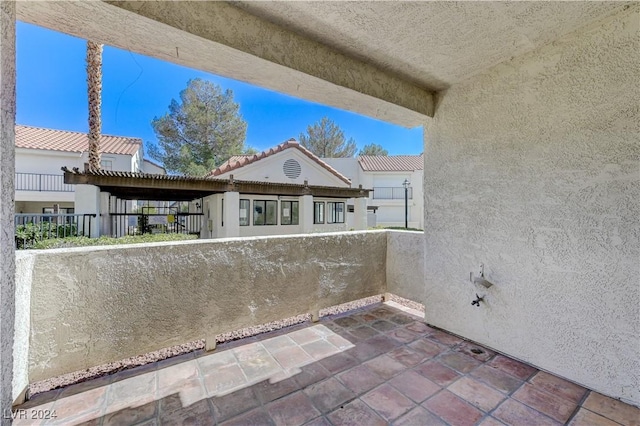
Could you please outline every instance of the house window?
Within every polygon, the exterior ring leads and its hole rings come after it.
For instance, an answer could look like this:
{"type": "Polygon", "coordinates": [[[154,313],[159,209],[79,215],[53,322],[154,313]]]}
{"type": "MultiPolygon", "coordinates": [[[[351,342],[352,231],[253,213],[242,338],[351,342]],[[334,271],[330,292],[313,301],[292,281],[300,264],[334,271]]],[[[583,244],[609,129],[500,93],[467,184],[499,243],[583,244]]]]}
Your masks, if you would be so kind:
{"type": "Polygon", "coordinates": [[[254,226],[267,225],[277,225],[277,201],[273,200],[254,200],[254,211],[253,224],[254,226]]]}
{"type": "Polygon", "coordinates": [[[324,224],[324,217],[325,203],[323,202],[314,202],[314,224],[324,224]]]}
{"type": "Polygon", "coordinates": [[[100,165],[101,169],[105,170],[109,170],[109,171],[113,170],[112,165],[112,160],[101,160],[100,165]]]}
{"type": "Polygon", "coordinates": [[[299,225],[299,201],[281,201],[281,225],[299,225]]]}
{"type": "Polygon", "coordinates": [[[242,226],[249,226],[250,224],[250,200],[246,199],[240,199],[239,210],[239,225],[242,226]]]}
{"type": "Polygon", "coordinates": [[[328,216],[327,219],[327,223],[344,223],[344,202],[328,202],[327,205],[328,216]]]}

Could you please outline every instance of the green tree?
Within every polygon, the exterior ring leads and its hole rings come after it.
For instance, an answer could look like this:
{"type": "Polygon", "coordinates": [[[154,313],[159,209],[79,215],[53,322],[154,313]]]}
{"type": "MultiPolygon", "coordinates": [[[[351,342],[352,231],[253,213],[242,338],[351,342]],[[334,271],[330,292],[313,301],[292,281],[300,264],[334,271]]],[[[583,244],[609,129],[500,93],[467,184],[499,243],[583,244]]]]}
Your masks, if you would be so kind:
{"type": "Polygon", "coordinates": [[[188,81],[186,89],[180,92],[180,103],[172,98],[168,113],[161,117],[155,117],[151,123],[158,140],[158,146],[148,145],[148,151],[151,158],[161,162],[169,172],[175,172],[193,176],[200,176],[215,168],[233,155],[243,154],[245,148],[244,144],[247,126],[239,112],[239,105],[234,102],[232,90],[223,91],[220,87],[208,81],[200,79],[193,79],[188,81]]]}
{"type": "Polygon", "coordinates": [[[346,140],[343,132],[340,127],[327,117],[323,117],[320,121],[307,127],[307,134],[300,134],[299,139],[301,145],[309,150],[319,157],[330,158],[353,157],[357,151],[356,143],[352,138],[346,140]]]}
{"type": "Polygon", "coordinates": [[[382,145],[372,143],[372,144],[365,145],[360,151],[358,155],[361,156],[388,156],[388,151],[381,146],[382,145]]]}

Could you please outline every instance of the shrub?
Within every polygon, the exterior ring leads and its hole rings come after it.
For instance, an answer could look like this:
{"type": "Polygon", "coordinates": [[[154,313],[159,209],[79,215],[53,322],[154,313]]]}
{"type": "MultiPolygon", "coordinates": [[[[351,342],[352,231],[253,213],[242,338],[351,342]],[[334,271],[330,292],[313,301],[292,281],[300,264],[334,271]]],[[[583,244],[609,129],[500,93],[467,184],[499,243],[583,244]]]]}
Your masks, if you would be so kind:
{"type": "Polygon", "coordinates": [[[81,236],[77,237],[72,237],[52,239],[43,239],[35,242],[29,246],[19,248],[43,249],[66,248],[72,247],[93,246],[106,245],[129,244],[170,241],[180,241],[197,239],[198,235],[182,234],[144,234],[146,235],[126,236],[117,238],[104,236],[97,238],[90,238],[81,236]]]}

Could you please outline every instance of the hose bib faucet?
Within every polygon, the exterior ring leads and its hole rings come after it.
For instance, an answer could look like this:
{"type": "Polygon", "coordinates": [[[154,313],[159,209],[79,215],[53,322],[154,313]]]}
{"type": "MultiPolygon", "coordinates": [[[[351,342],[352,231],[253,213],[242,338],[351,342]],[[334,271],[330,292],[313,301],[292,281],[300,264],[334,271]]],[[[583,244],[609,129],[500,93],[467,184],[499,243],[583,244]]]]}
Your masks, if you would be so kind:
{"type": "Polygon", "coordinates": [[[480,295],[476,294],[476,300],[472,301],[471,303],[472,307],[474,305],[478,307],[480,306],[480,302],[483,301],[484,298],[479,296],[480,295]]]}

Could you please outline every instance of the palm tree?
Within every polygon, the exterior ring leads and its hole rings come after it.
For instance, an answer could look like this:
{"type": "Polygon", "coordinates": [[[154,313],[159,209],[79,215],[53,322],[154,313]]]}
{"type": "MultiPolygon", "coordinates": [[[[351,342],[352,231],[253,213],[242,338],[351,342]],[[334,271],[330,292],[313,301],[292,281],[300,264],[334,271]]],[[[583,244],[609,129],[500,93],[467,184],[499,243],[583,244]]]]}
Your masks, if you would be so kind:
{"type": "Polygon", "coordinates": [[[95,171],[100,170],[100,145],[101,123],[101,100],[102,78],[102,55],[103,45],[87,40],[86,64],[88,91],[88,100],[89,112],[88,116],[89,126],[89,131],[88,135],[89,141],[89,167],[91,171],[95,171]]]}

